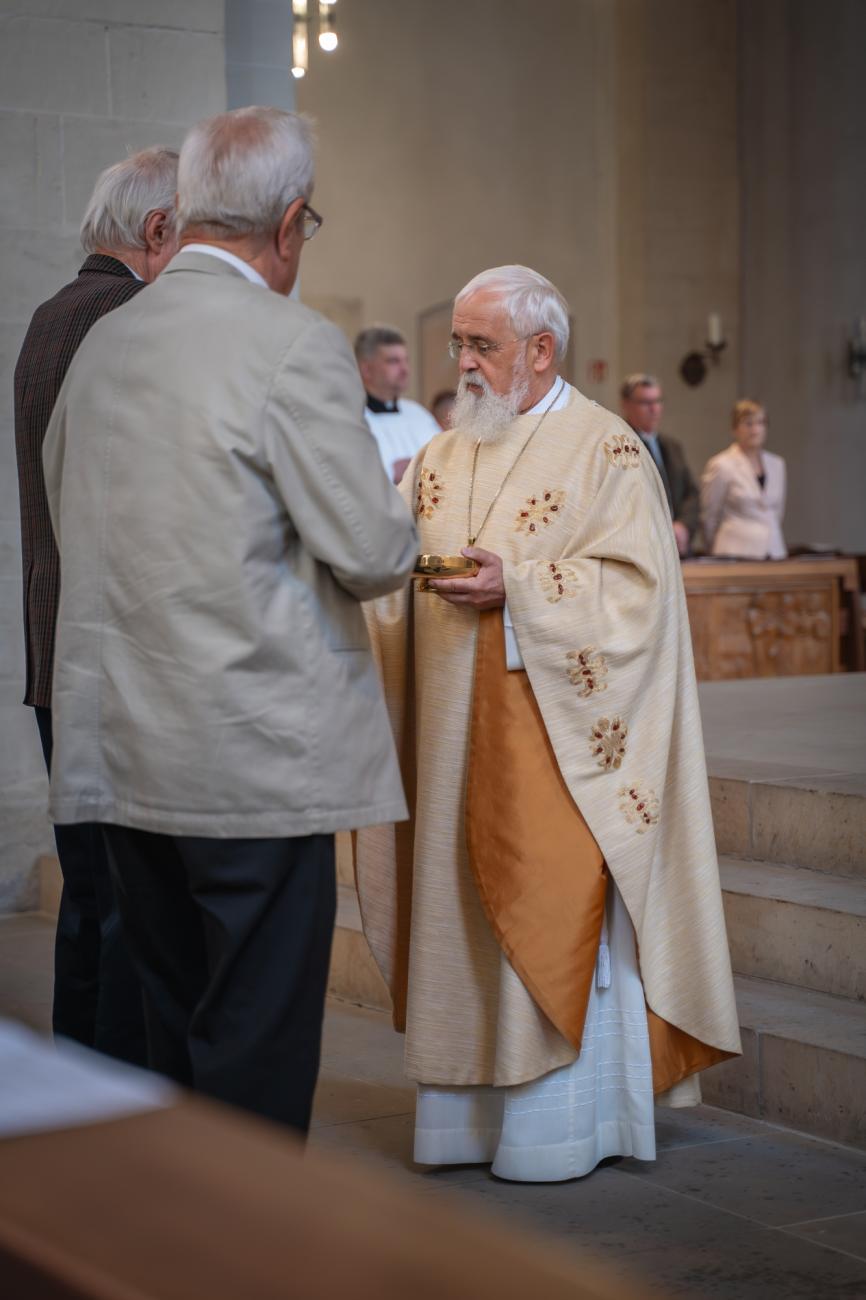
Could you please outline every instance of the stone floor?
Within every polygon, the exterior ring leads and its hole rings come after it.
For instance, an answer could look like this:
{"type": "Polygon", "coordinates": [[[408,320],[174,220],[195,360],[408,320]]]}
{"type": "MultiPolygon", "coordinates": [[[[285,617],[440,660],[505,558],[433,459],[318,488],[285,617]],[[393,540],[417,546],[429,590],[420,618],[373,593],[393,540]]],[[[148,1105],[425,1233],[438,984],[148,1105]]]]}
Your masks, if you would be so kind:
{"type": "MultiPolygon", "coordinates": [[[[430,1196],[450,1195],[533,1226],[597,1254],[606,1264],[670,1296],[735,1300],[864,1300],[866,1296],[866,1154],[711,1108],[659,1113],[657,1131],[659,1154],[654,1165],[629,1160],[573,1184],[521,1185],[495,1181],[484,1167],[421,1170],[411,1162],[413,1092],[402,1077],[400,1040],[384,1014],[333,1001],[328,1005],[322,1066],[311,1145],[350,1154],[390,1172],[430,1196]]],[[[12,1015],[45,1031],[50,1015],[52,923],[26,916],[0,919],[0,1014],[12,1015]]]]}
{"type": "Polygon", "coordinates": [[[802,678],[793,677],[700,683],[699,695],[709,776],[794,786],[806,785],[813,790],[866,796],[866,673],[840,674],[802,678]]]}

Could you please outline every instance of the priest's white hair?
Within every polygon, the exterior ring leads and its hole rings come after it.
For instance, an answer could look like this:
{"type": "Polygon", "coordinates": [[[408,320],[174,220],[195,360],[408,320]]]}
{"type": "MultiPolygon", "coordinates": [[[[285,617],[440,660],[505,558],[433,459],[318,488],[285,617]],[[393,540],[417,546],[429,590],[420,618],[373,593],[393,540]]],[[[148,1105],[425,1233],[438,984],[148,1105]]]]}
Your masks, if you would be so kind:
{"type": "Polygon", "coordinates": [[[290,202],[311,197],[314,172],[312,127],[304,117],[271,107],[248,106],[204,120],[191,129],[181,149],[178,173],[178,220],[181,231],[194,227],[217,237],[224,235],[266,234],[277,228],[290,202]]]}
{"type": "Polygon", "coordinates": [[[85,252],[92,254],[99,248],[118,251],[146,248],[145,225],[147,217],[154,211],[166,212],[169,226],[173,224],[177,183],[178,153],[158,145],[137,152],[105,169],[98,178],[80,226],[80,240],[85,252]]]}
{"type": "Polygon", "coordinates": [[[546,331],[553,335],[555,347],[555,358],[558,364],[565,358],[570,332],[568,306],[563,296],[549,280],[530,268],[517,264],[488,269],[475,276],[456,296],[455,306],[480,291],[493,291],[501,296],[504,308],[519,338],[546,331]]]}

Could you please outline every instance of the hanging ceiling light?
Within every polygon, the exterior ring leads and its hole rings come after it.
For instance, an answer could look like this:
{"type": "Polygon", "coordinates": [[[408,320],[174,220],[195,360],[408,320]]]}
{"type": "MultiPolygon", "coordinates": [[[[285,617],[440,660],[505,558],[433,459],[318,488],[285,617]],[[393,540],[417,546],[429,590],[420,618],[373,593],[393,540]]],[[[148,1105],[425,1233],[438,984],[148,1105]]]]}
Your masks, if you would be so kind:
{"type": "Polygon", "coordinates": [[[319,0],[319,32],[318,41],[322,50],[326,52],[333,52],[338,47],[338,36],[336,28],[336,0],[319,0]]]}
{"type": "Polygon", "coordinates": [[[309,67],[308,14],[307,0],[293,0],[292,65],[292,75],[296,78],[303,78],[309,67]]]}

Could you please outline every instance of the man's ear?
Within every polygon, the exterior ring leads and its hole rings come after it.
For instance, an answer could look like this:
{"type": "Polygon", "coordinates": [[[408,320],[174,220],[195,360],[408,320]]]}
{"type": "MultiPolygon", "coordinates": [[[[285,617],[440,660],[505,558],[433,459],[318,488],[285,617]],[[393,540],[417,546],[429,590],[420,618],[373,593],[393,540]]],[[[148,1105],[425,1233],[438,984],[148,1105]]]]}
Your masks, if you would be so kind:
{"type": "Polygon", "coordinates": [[[543,331],[535,336],[535,355],[532,365],[536,372],[542,372],[555,363],[555,341],[553,335],[548,331],[543,331]]]}
{"type": "Polygon", "coordinates": [[[291,253],[291,246],[296,237],[296,223],[300,220],[301,212],[305,205],[305,200],[299,196],[288,206],[282,218],[276,233],[276,246],[278,254],[282,260],[287,260],[291,253]]]}
{"type": "Polygon", "coordinates": [[[147,251],[151,253],[160,253],[164,248],[170,229],[167,213],[160,209],[156,209],[147,214],[144,225],[144,238],[147,251]]]}

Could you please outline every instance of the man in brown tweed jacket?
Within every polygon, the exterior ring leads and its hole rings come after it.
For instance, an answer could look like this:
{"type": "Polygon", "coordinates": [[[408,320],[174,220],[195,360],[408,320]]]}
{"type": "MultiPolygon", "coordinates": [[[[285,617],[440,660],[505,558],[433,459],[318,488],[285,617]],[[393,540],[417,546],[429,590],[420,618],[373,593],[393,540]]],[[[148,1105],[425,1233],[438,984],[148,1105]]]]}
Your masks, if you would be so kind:
{"type": "MultiPolygon", "coordinates": [[[[51,700],[55,631],[60,579],[59,558],[50,521],[42,470],[42,443],[55,401],[73,356],[94,322],[131,298],[157,276],[178,247],[173,221],[178,154],[159,147],[144,150],[106,169],[98,179],[82,223],[81,240],[88,255],[76,279],[35,310],[15,371],[15,426],[22,534],[24,614],[27,675],[25,703],[34,707],[47,767],[51,765],[52,743],[51,700]]],[[[54,828],[64,884],[55,946],[54,1031],[121,1059],[144,1064],[146,1057],[140,988],[120,929],[101,836],[92,825],[68,825],[54,828]]]]}

